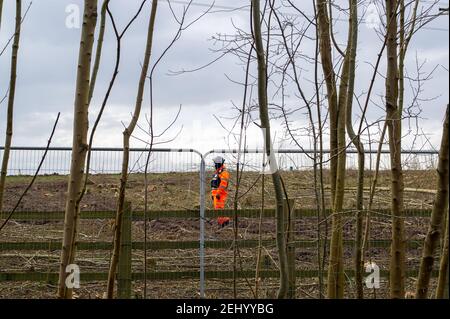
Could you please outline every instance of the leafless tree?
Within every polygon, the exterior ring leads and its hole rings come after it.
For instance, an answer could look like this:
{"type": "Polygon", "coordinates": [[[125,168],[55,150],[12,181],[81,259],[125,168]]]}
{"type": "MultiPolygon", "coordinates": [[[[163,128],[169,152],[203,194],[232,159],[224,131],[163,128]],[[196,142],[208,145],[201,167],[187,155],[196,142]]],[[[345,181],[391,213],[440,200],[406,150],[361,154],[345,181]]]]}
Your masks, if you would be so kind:
{"type": "Polygon", "coordinates": [[[146,154],[146,158],[144,172],[144,249],[144,289],[143,296],[145,300],[147,297],[147,245],[148,235],[147,224],[148,220],[149,182],[149,176],[150,162],[153,152],[153,146],[165,144],[172,142],[182,133],[183,126],[174,137],[161,140],[170,129],[175,125],[179,118],[182,108],[181,104],[173,119],[168,126],[159,133],[155,133],[154,122],[154,88],[153,83],[155,72],[163,59],[181,37],[184,31],[185,31],[207,14],[208,14],[213,7],[213,4],[204,12],[189,22],[186,21],[188,12],[194,0],[190,0],[185,7],[184,7],[180,17],[178,18],[169,0],[167,3],[174,19],[178,25],[178,28],[174,36],[167,47],[166,47],[153,65],[150,72],[148,79],[150,83],[150,88],[149,92],[150,98],[149,117],[146,116],[147,123],[147,129],[137,124],[137,126],[147,137],[147,141],[133,136],[142,142],[144,142],[148,148],[146,154]]]}
{"type": "Polygon", "coordinates": [[[104,0],[101,9],[100,19],[99,32],[97,42],[96,53],[95,58],[92,69],[92,73],[90,82],[89,97],[89,103],[91,103],[94,92],[99,69],[102,55],[103,46],[105,30],[106,20],[106,13],[110,0],[104,0]]]}
{"type": "MultiPolygon", "coordinates": [[[[15,29],[13,44],[12,49],[10,74],[9,89],[6,124],[6,132],[2,162],[0,176],[0,214],[3,209],[3,200],[8,166],[13,134],[13,128],[14,106],[16,89],[17,69],[19,46],[21,33],[22,15],[22,0],[16,0],[16,6],[15,29]]],[[[0,5],[0,20],[1,18],[1,10],[3,5],[3,1],[0,5]]]]}
{"type": "Polygon", "coordinates": [[[107,298],[111,300],[114,296],[114,290],[115,276],[119,258],[119,253],[121,241],[121,228],[123,220],[123,215],[125,204],[126,187],[128,179],[129,159],[130,139],[135,129],[141,113],[145,84],[150,63],[150,59],[152,52],[153,38],[155,25],[158,1],[154,0],[152,4],[148,27],[147,39],[143,62],[140,77],[135,107],[130,124],[125,129],[123,133],[123,156],[119,194],[117,205],[116,215],[114,229],[114,247],[108,277],[107,298]]]}
{"type": "Polygon", "coordinates": [[[398,0],[386,0],[386,15],[388,23],[386,32],[387,36],[387,60],[386,83],[386,119],[390,152],[391,172],[391,198],[392,220],[392,239],[390,269],[390,289],[392,298],[403,298],[405,294],[404,279],[405,281],[405,241],[404,234],[403,205],[404,187],[401,157],[401,120],[402,116],[398,101],[399,95],[398,68],[398,48],[397,44],[398,26],[397,18],[398,12],[398,0]]]}
{"type": "Polygon", "coordinates": [[[102,8],[99,37],[96,52],[96,57],[93,68],[94,73],[91,77],[90,89],[89,94],[90,95],[89,100],[91,101],[93,96],[96,78],[101,58],[101,54],[105,29],[106,12],[111,20],[116,41],[116,55],[113,73],[95,121],[92,129],[90,133],[88,146],[89,146],[86,163],[86,169],[82,191],[77,201],[79,206],[87,190],[87,187],[90,175],[90,169],[92,153],[92,149],[96,132],[104,113],[112,91],[119,73],[119,69],[121,61],[122,44],[122,40],[126,33],[139,16],[143,9],[146,0],[142,1],[137,12],[130,20],[120,33],[117,28],[115,19],[109,8],[110,0],[104,0],[102,8]]]}
{"type": "Polygon", "coordinates": [[[436,299],[448,299],[449,297],[449,239],[449,225],[448,220],[449,216],[447,207],[447,220],[444,239],[444,243],[442,251],[439,272],[438,285],[436,291],[436,299]]]}
{"type": "Polygon", "coordinates": [[[283,299],[287,297],[289,280],[286,250],[285,218],[283,210],[283,201],[284,197],[280,173],[276,165],[274,154],[271,154],[272,148],[272,144],[270,128],[270,121],[268,113],[267,78],[267,67],[261,29],[261,13],[259,0],[252,0],[253,24],[253,33],[258,63],[258,96],[260,115],[261,127],[264,131],[265,135],[265,142],[266,156],[271,160],[272,178],[276,199],[277,246],[280,266],[280,287],[278,293],[278,298],[283,299]]]}
{"type": "Polygon", "coordinates": [[[348,135],[358,153],[358,171],[357,188],[356,207],[357,211],[356,222],[356,232],[354,261],[357,298],[363,299],[363,266],[362,249],[363,227],[363,211],[364,205],[363,201],[365,164],[365,150],[359,134],[357,135],[353,129],[352,116],[354,94],[356,62],[356,56],[358,40],[358,5],[357,1],[349,1],[350,12],[349,41],[348,53],[349,57],[348,72],[348,87],[346,113],[346,126],[348,135]]]}
{"type": "Polygon", "coordinates": [[[443,129],[437,172],[438,176],[437,191],[434,201],[430,224],[424,244],[416,290],[416,299],[423,299],[428,298],[429,285],[434,263],[434,259],[435,252],[439,244],[441,235],[442,224],[445,219],[445,214],[448,208],[449,184],[449,107],[447,106],[443,129]]]}
{"type": "Polygon", "coordinates": [[[357,5],[356,1],[350,1],[349,28],[346,53],[340,52],[344,59],[342,64],[339,87],[337,86],[336,75],[332,58],[332,42],[337,49],[331,25],[332,10],[331,6],[327,10],[327,1],[317,0],[317,10],[321,61],[327,89],[330,130],[330,167],[332,211],[332,230],[330,248],[330,255],[328,267],[328,298],[344,298],[343,242],[343,224],[342,217],[345,189],[346,161],[346,119],[349,100],[354,97],[349,95],[349,91],[353,93],[353,88],[349,89],[350,73],[354,73],[354,61],[356,54],[352,57],[352,46],[356,46],[357,37],[355,34],[357,30],[357,5]]]}
{"type": "MultiPolygon", "coordinates": [[[[419,1],[411,1],[406,4],[402,1],[397,1],[396,5],[393,9],[396,13],[387,18],[382,30],[378,31],[383,42],[375,64],[373,73],[363,110],[363,118],[367,112],[373,91],[375,81],[379,72],[382,57],[385,50],[388,45],[389,37],[393,35],[385,31],[390,29],[392,24],[397,24],[397,29],[399,29],[398,58],[394,63],[398,63],[398,69],[397,100],[399,120],[394,122],[399,124],[396,128],[401,131],[401,121],[412,116],[410,110],[414,105],[418,105],[418,95],[421,91],[420,87],[423,80],[418,74],[417,79],[412,80],[418,87],[413,95],[413,100],[410,104],[411,106],[406,109],[404,96],[405,88],[404,82],[406,78],[405,75],[405,63],[404,63],[409,46],[414,35],[425,26],[440,15],[432,13],[433,9],[436,5],[435,1],[428,5],[423,5],[423,8],[419,9],[419,1]],[[403,116],[402,112],[409,112],[403,116]]],[[[393,123],[386,120],[381,128],[375,163],[375,168],[371,182],[369,197],[366,212],[366,222],[362,247],[362,258],[364,258],[367,250],[370,236],[370,217],[377,188],[380,166],[381,154],[385,141],[386,134],[388,131],[388,124],[393,123]]],[[[398,292],[398,297],[402,294],[398,292]]]]}
{"type": "Polygon", "coordinates": [[[86,157],[88,150],[87,138],[88,130],[88,117],[90,80],[91,60],[97,17],[97,0],[84,0],[84,16],[81,36],[75,97],[74,108],[74,125],[71,168],[70,172],[65,214],[63,247],[62,247],[58,289],[58,297],[70,299],[72,296],[72,289],[67,287],[66,282],[66,267],[73,263],[75,256],[79,207],[78,199],[82,191],[82,187],[86,157]]]}

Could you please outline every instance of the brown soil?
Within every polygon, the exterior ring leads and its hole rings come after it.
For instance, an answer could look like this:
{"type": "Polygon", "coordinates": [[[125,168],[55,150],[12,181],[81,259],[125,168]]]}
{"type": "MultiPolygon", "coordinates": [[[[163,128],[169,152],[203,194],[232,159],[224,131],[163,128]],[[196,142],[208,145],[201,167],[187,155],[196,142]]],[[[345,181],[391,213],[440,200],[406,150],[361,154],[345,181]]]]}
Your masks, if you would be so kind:
{"type": "MultiPolygon", "coordinates": [[[[199,207],[199,173],[164,173],[164,174],[149,174],[149,200],[148,204],[150,210],[172,210],[195,209],[199,207]]],[[[63,211],[67,186],[67,176],[52,175],[39,177],[31,190],[24,199],[20,207],[20,211],[63,211]]],[[[82,210],[89,211],[110,211],[115,209],[120,179],[120,175],[94,175],[90,177],[87,192],[82,202],[82,210]]],[[[315,199],[313,175],[310,171],[282,172],[283,179],[290,198],[297,198],[297,205],[301,204],[302,208],[315,208],[315,199]]],[[[240,208],[260,208],[261,198],[261,180],[263,176],[257,173],[244,173],[240,187],[239,202],[240,208]]],[[[405,171],[405,188],[434,189],[436,184],[436,177],[434,171],[405,171]]],[[[137,210],[143,209],[145,191],[144,176],[140,174],[130,174],[127,190],[127,197],[133,204],[133,208],[137,210]]],[[[9,211],[15,203],[31,178],[26,176],[8,177],[5,193],[4,211],[9,211]]],[[[405,205],[409,208],[429,208],[432,203],[433,196],[426,193],[407,193],[405,197],[405,205]]],[[[347,174],[346,184],[349,189],[346,198],[346,207],[355,208],[355,191],[351,188],[356,186],[357,172],[350,170],[347,174]]],[[[384,208],[389,207],[389,191],[381,190],[376,194],[373,208],[384,208]]],[[[265,176],[265,201],[266,207],[274,207],[274,196],[270,177],[265,176]]],[[[389,172],[381,171],[377,184],[382,187],[388,187],[390,183],[389,178],[389,172]]],[[[231,172],[230,192],[228,204],[231,208],[231,201],[234,197],[235,172],[231,172]]],[[[370,187],[371,175],[367,172],[366,177],[366,187],[370,187]]],[[[329,185],[328,177],[325,171],[324,184],[329,185]]],[[[329,191],[326,186],[325,195],[328,201],[329,191]]],[[[211,208],[211,202],[207,201],[208,208],[211,208]]],[[[206,190],[210,189],[206,180],[206,190]]]]}
{"type": "MultiPolygon", "coordinates": [[[[150,196],[149,210],[184,210],[199,209],[199,179],[197,173],[171,174],[150,174],[149,192],[150,196]]],[[[20,211],[63,211],[67,181],[67,176],[47,176],[39,178],[23,202],[20,211]]],[[[0,251],[0,272],[58,272],[59,251],[0,251]]],[[[20,222],[12,220],[0,234],[0,247],[2,242],[61,242],[64,224],[58,221],[48,222],[20,222]]],[[[199,219],[156,219],[147,222],[149,241],[194,241],[199,239],[199,219]]],[[[118,175],[97,175],[91,177],[88,192],[82,203],[83,211],[114,211],[119,180],[118,175]]],[[[185,250],[164,250],[147,252],[148,271],[179,271],[198,270],[198,249],[185,250]]],[[[315,208],[312,173],[306,171],[296,172],[284,172],[283,176],[289,195],[296,198],[296,208],[315,208]]],[[[148,286],[148,298],[198,298],[198,280],[184,280],[180,281],[149,281],[148,286]]],[[[0,298],[55,298],[55,283],[14,282],[0,282],[0,298]]],[[[112,242],[112,220],[81,220],[79,230],[79,242],[112,242]]],[[[261,199],[260,174],[249,173],[244,175],[241,191],[240,208],[260,208],[261,199]]],[[[77,263],[84,272],[108,272],[110,251],[88,251],[80,250],[77,255],[77,263]]],[[[233,250],[231,246],[221,249],[206,249],[206,271],[233,269],[233,250]]],[[[405,175],[405,187],[433,189],[435,184],[435,174],[431,171],[407,171],[405,175]]],[[[131,175],[127,195],[135,210],[142,210],[144,197],[144,183],[142,175],[131,175]]],[[[30,177],[9,177],[7,183],[5,211],[9,211],[28,182],[30,177]]],[[[298,240],[314,240],[317,236],[317,221],[313,218],[304,218],[295,221],[295,235],[298,240]]],[[[407,218],[405,227],[407,239],[420,241],[424,238],[429,218],[407,218]]],[[[232,280],[207,280],[207,297],[220,298],[232,297],[232,280]]],[[[296,252],[297,269],[317,269],[317,248],[298,248],[296,252]]],[[[371,238],[381,240],[390,238],[391,226],[389,216],[379,216],[372,219],[371,238]]],[[[258,239],[259,224],[257,219],[244,218],[239,221],[239,239],[258,239]]],[[[405,204],[408,208],[430,208],[434,195],[425,193],[406,193],[405,204]]],[[[298,279],[298,298],[318,298],[318,284],[316,279],[298,279]]],[[[77,292],[77,298],[100,298],[105,290],[103,282],[82,283],[82,287],[77,292]]],[[[206,240],[233,240],[233,228],[218,229],[212,219],[206,228],[206,240]]],[[[367,256],[385,270],[389,269],[389,247],[370,249],[367,256]]],[[[257,249],[240,249],[240,261],[244,270],[255,270],[257,249]]],[[[263,248],[263,260],[267,261],[269,269],[276,269],[277,257],[274,244],[263,248]]],[[[261,284],[261,297],[275,297],[278,281],[265,279],[261,284]]],[[[275,239],[275,222],[265,218],[261,226],[262,239],[275,239]]],[[[421,249],[408,249],[407,270],[417,270],[421,249]]],[[[374,208],[389,208],[389,192],[381,191],[376,194],[374,208]]],[[[144,222],[132,222],[133,241],[144,241],[144,222]]],[[[133,271],[143,272],[143,251],[133,250],[133,271]]],[[[354,238],[354,216],[348,216],[344,229],[346,239],[354,238]]],[[[265,207],[273,207],[274,199],[271,190],[270,178],[266,177],[265,207]]],[[[239,297],[253,297],[245,280],[238,280],[239,297]]],[[[346,247],[344,254],[347,268],[352,269],[353,247],[346,247]]],[[[142,298],[143,283],[138,281],[133,283],[135,298],[142,298]]],[[[346,197],[346,205],[349,209],[354,208],[354,190],[348,190],[346,197]]],[[[385,281],[377,294],[377,298],[387,298],[388,285],[385,281]]],[[[381,186],[389,186],[389,174],[382,172],[379,179],[381,186]]],[[[348,186],[355,186],[356,172],[348,173],[348,186]]],[[[353,296],[354,284],[350,281],[347,286],[349,299],[353,296]]],[[[413,288],[414,278],[408,280],[408,290],[413,288]]],[[[229,203],[235,194],[231,190],[229,203]]],[[[254,279],[248,278],[253,285],[254,279]]]]}

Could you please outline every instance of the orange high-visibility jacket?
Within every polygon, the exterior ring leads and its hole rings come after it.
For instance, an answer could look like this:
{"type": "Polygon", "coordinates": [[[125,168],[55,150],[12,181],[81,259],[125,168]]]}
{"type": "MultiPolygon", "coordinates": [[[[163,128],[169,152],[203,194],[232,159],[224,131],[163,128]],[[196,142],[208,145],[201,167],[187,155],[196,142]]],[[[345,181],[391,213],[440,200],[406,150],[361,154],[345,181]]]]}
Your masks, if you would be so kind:
{"type": "MultiPolygon", "coordinates": [[[[228,196],[228,189],[230,174],[226,171],[224,166],[218,170],[217,170],[211,182],[211,188],[212,186],[211,194],[215,210],[221,210],[225,208],[225,204],[228,196]]],[[[223,225],[230,220],[228,217],[219,217],[219,225],[223,225]]]]}
{"type": "Polygon", "coordinates": [[[221,181],[219,187],[220,192],[223,193],[228,193],[228,188],[230,175],[229,172],[223,169],[222,170],[219,174],[219,177],[221,181]]]}
{"type": "Polygon", "coordinates": [[[217,190],[216,194],[217,193],[222,194],[227,194],[228,192],[228,188],[230,175],[228,171],[225,170],[225,168],[224,166],[221,170],[216,173],[218,176],[220,180],[220,184],[219,184],[218,188],[213,188],[213,190],[217,190]]]}

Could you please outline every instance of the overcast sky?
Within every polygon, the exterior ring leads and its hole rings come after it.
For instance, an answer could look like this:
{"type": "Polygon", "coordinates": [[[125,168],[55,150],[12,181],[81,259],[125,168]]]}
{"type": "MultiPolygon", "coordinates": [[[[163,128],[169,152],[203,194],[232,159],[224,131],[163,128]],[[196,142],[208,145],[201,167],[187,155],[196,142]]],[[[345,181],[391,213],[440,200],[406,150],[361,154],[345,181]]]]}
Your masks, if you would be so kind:
{"type": "MultiPolygon", "coordinates": [[[[235,34],[233,25],[249,30],[248,7],[238,11],[220,10],[224,7],[243,7],[250,1],[238,0],[216,0],[216,12],[207,15],[183,33],[180,39],[158,67],[154,77],[155,124],[157,132],[165,128],[182,105],[180,119],[162,140],[169,139],[183,127],[181,135],[174,141],[163,147],[179,147],[194,148],[204,152],[210,149],[227,147],[225,140],[227,133],[213,116],[234,116],[233,104],[242,105],[243,88],[227,78],[242,82],[244,78],[243,67],[235,57],[227,56],[203,70],[176,76],[170,75],[170,71],[195,69],[217,58],[220,45],[211,40],[212,36],[219,34],[235,34]]],[[[83,0],[34,0],[22,27],[16,95],[13,146],[44,146],[56,114],[60,111],[62,115],[54,142],[55,146],[71,146],[71,138],[77,59],[81,29],[66,27],[68,5],[79,5],[81,15],[83,0]]],[[[407,60],[408,74],[414,78],[417,72],[416,63],[426,63],[421,70],[425,74],[434,70],[433,76],[424,85],[421,97],[425,100],[421,104],[422,110],[420,128],[427,135],[434,146],[439,145],[442,120],[448,100],[448,69],[449,51],[448,16],[443,16],[432,23],[413,38],[407,60]]],[[[121,146],[123,126],[121,122],[128,123],[134,104],[145,42],[150,6],[149,1],[141,15],[125,36],[122,46],[122,61],[119,75],[97,135],[95,146],[121,146]]],[[[369,87],[371,71],[382,43],[371,27],[361,24],[360,33],[356,94],[361,95],[369,87]]],[[[111,26],[108,20],[103,56],[98,82],[90,114],[92,121],[95,117],[111,76],[115,55],[115,40],[111,33],[111,26]]],[[[155,33],[153,60],[164,50],[178,29],[165,1],[160,1],[155,33]]],[[[111,0],[111,7],[120,28],[132,17],[141,3],[137,0],[111,0]]],[[[0,40],[2,48],[13,33],[15,1],[6,0],[3,12],[0,40]]],[[[0,96],[4,96],[7,90],[9,78],[10,52],[8,48],[0,58],[0,96]]],[[[307,95],[311,98],[313,93],[311,83],[314,79],[311,65],[306,64],[301,75],[307,95]]],[[[338,42],[345,43],[345,16],[336,12],[336,28],[338,42]]],[[[193,0],[196,5],[192,7],[187,18],[190,22],[205,10],[209,0],[193,0]]],[[[384,85],[382,77],[378,77],[373,98],[381,106],[384,85]]],[[[308,119],[304,112],[297,112],[293,117],[293,124],[297,129],[306,125],[308,119]]],[[[262,139],[255,125],[251,126],[249,146],[255,147],[262,139]]],[[[6,109],[6,102],[0,105],[0,132],[3,145],[6,109]]],[[[315,44],[313,40],[307,40],[301,53],[313,55],[315,44]]],[[[369,116],[374,121],[383,113],[377,106],[371,105],[369,116]]],[[[149,108],[147,88],[141,125],[145,125],[144,117],[149,108]]],[[[296,0],[299,4],[304,2],[304,10],[312,15],[311,1],[296,0]]],[[[174,8],[179,15],[183,7],[182,1],[172,1],[174,8]]],[[[407,82],[407,103],[411,101],[411,83],[407,82]]],[[[273,126],[279,137],[283,134],[278,122],[273,126]]],[[[133,140],[133,146],[143,146],[139,141],[133,140]]],[[[30,2],[23,0],[23,12],[30,2]]],[[[448,1],[441,1],[441,7],[448,7],[448,1]]],[[[383,74],[385,69],[384,59],[380,69],[383,74]]],[[[411,143],[412,139],[406,136],[405,144],[411,143]]],[[[423,139],[415,146],[423,147],[423,139]]],[[[295,103],[291,97],[291,107],[295,108],[295,103]]],[[[361,111],[356,106],[355,115],[361,111]]],[[[301,24],[307,21],[297,18],[301,24]]]]}

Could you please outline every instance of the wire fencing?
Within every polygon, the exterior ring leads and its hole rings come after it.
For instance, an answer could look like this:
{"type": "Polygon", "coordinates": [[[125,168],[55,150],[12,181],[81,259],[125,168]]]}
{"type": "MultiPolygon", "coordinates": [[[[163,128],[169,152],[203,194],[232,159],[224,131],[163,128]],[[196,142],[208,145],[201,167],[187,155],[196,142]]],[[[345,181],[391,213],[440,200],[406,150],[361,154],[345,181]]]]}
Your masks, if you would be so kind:
{"type": "MultiPolygon", "coordinates": [[[[277,288],[278,264],[274,215],[275,198],[271,188],[271,177],[260,173],[264,170],[265,157],[261,150],[246,150],[239,155],[240,187],[236,194],[237,178],[238,152],[234,150],[214,150],[204,154],[191,149],[155,149],[151,151],[147,190],[143,181],[148,149],[130,149],[130,174],[126,199],[132,203],[133,215],[131,225],[132,242],[131,267],[133,275],[133,297],[141,299],[147,278],[146,297],[151,298],[215,298],[248,297],[273,298],[277,288]],[[212,158],[218,155],[224,156],[231,177],[227,210],[223,212],[213,211],[209,185],[213,172],[212,158]],[[221,214],[231,216],[233,221],[231,227],[219,228],[216,220],[221,214]],[[149,216],[145,224],[143,216],[145,191],[148,195],[149,216]],[[239,219],[235,230],[233,204],[237,198],[239,219]],[[149,235],[145,244],[145,229],[149,235]]],[[[64,209],[71,154],[71,148],[51,148],[35,185],[25,199],[19,212],[0,234],[0,296],[20,296],[25,285],[30,285],[30,297],[53,297],[56,283],[63,230],[64,209]],[[16,285],[7,278],[22,278],[23,285],[16,285]]],[[[82,216],[79,227],[77,261],[85,280],[78,292],[81,298],[102,298],[111,255],[113,222],[120,180],[122,149],[112,148],[96,148],[92,150],[91,174],[87,192],[81,204],[82,216]]],[[[317,239],[326,240],[325,231],[318,235],[314,209],[317,198],[314,192],[314,151],[276,150],[276,158],[282,173],[287,192],[295,201],[294,207],[300,210],[293,220],[296,271],[298,272],[298,298],[309,298],[317,295],[317,239]]],[[[4,210],[9,211],[21,193],[29,176],[34,174],[45,148],[12,148],[8,172],[4,210]]],[[[409,186],[432,189],[432,171],[436,166],[439,153],[432,151],[411,151],[402,153],[403,162],[409,186]]],[[[389,215],[373,217],[372,231],[380,236],[368,251],[382,268],[388,271],[389,215]]],[[[406,230],[411,243],[419,242],[426,229],[426,219],[411,217],[406,230]]],[[[415,194],[404,199],[408,209],[430,209],[431,194],[415,194]]],[[[353,249],[354,217],[350,214],[345,227],[346,255],[351,255],[353,249]]],[[[355,185],[356,177],[350,170],[357,170],[357,154],[350,150],[347,157],[348,187],[355,185]]],[[[380,191],[375,200],[375,207],[381,209],[389,208],[388,191],[380,191]]],[[[366,170],[374,169],[376,156],[375,152],[366,154],[366,170]]],[[[379,168],[383,171],[389,168],[389,153],[382,152],[379,168]]],[[[324,152],[322,165],[325,171],[324,186],[329,184],[326,172],[329,164],[329,152],[324,152]]],[[[418,247],[412,245],[410,249],[411,269],[417,261],[418,247]]],[[[354,207],[354,192],[349,188],[346,205],[349,209],[354,207]]],[[[346,268],[352,268],[350,257],[346,268]]],[[[388,172],[381,175],[387,180],[388,172]]],[[[326,197],[330,191],[325,187],[326,197]]]]}
{"type": "MultiPolygon", "coordinates": [[[[148,171],[154,173],[185,172],[198,172],[200,168],[200,160],[201,154],[194,150],[154,149],[149,164],[148,171]]],[[[43,156],[46,149],[36,147],[12,147],[8,168],[8,175],[16,176],[25,175],[23,176],[32,175],[36,172],[40,160],[43,156]]],[[[90,166],[90,174],[120,174],[123,156],[123,150],[120,148],[93,148],[90,166]]],[[[40,171],[40,175],[68,175],[70,172],[71,156],[71,148],[59,147],[50,148],[40,171]]],[[[130,173],[144,173],[147,159],[148,149],[132,149],[130,151],[130,173]]],[[[0,154],[3,154],[3,147],[0,147],[0,154]]]]}
{"type": "MultiPolygon", "coordinates": [[[[192,149],[188,150],[172,149],[154,149],[152,153],[148,171],[152,173],[187,172],[200,172],[202,153],[192,149]]],[[[12,176],[21,175],[25,176],[34,174],[46,148],[32,147],[12,147],[7,174],[12,176]]],[[[122,153],[122,148],[92,148],[91,174],[117,174],[121,173],[122,153]]],[[[311,170],[314,165],[313,157],[317,157],[317,165],[321,164],[319,154],[311,150],[287,150],[275,150],[279,168],[284,171],[293,170],[311,170]]],[[[66,175],[70,174],[71,148],[59,147],[49,148],[47,157],[40,172],[43,175],[66,175]]],[[[411,150],[402,152],[402,158],[403,168],[407,170],[424,170],[436,168],[438,156],[438,152],[431,150],[411,150]]],[[[252,171],[261,171],[264,159],[263,150],[244,150],[240,155],[241,169],[252,171]]],[[[134,173],[144,173],[148,149],[132,149],[130,151],[130,171],[134,173]]],[[[238,150],[213,150],[205,154],[205,160],[212,159],[213,154],[224,155],[231,170],[236,168],[238,150]]],[[[373,169],[376,165],[377,151],[368,151],[365,155],[365,161],[366,169],[373,169]]],[[[347,150],[347,169],[357,169],[357,153],[353,150],[347,150]]],[[[380,170],[386,170],[390,168],[390,162],[389,151],[383,150],[380,157],[380,170]]],[[[330,161],[329,150],[324,150],[322,157],[322,166],[327,170],[330,161]]],[[[0,147],[0,155],[3,155],[3,147],[0,147]]]]}
{"type": "MultiPolygon", "coordinates": [[[[201,155],[192,150],[179,150],[157,149],[153,150],[149,161],[147,190],[149,195],[148,206],[149,212],[146,224],[143,217],[145,189],[144,175],[148,152],[144,149],[131,149],[130,154],[130,173],[127,188],[127,201],[132,203],[133,219],[130,224],[133,246],[130,262],[134,280],[133,295],[142,297],[144,273],[153,282],[147,288],[148,297],[159,298],[176,297],[173,290],[167,290],[165,285],[176,281],[177,272],[199,270],[199,178],[201,155]],[[179,213],[172,216],[160,215],[160,211],[185,212],[196,208],[198,212],[189,218],[179,213]],[[181,250],[174,256],[175,250],[167,248],[176,246],[183,247],[190,243],[189,249],[181,250]],[[148,234],[148,246],[146,260],[144,254],[145,240],[145,228],[148,234]]],[[[71,148],[51,148],[38,178],[11,221],[0,233],[0,296],[24,297],[23,291],[29,291],[29,298],[55,297],[64,225],[64,213],[68,176],[70,170],[71,148]]],[[[122,160],[122,149],[92,149],[91,173],[86,193],[80,205],[81,213],[78,226],[76,264],[81,270],[82,285],[77,292],[81,298],[101,298],[106,288],[105,284],[112,252],[115,212],[119,189],[122,160]]],[[[4,212],[10,211],[33,174],[46,149],[40,148],[14,148],[11,152],[11,157],[6,185],[4,212]]],[[[187,281],[185,294],[196,295],[200,286],[198,277],[187,281]]]]}

